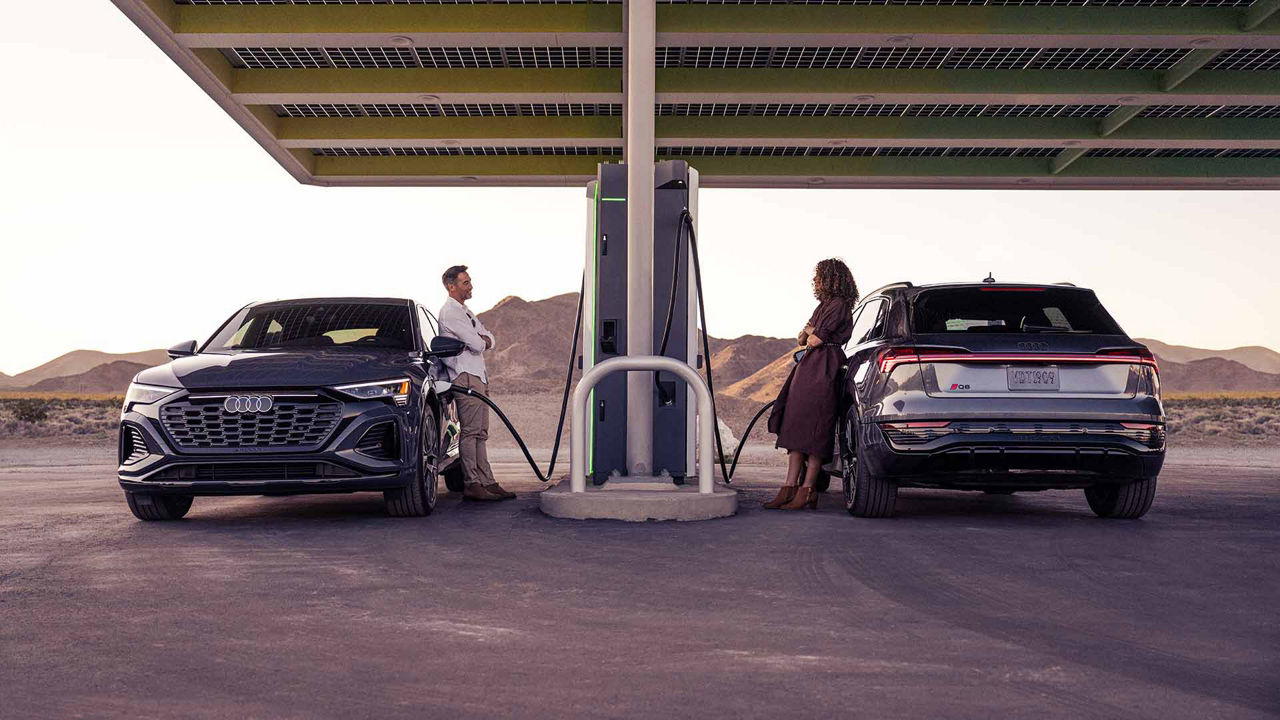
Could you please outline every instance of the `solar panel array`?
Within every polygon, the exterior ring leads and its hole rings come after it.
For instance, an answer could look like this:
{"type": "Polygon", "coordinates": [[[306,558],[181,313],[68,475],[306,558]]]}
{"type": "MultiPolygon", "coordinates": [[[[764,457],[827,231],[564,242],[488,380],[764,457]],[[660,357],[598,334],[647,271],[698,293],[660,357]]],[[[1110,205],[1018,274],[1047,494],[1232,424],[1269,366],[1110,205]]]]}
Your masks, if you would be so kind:
{"type": "MultiPolygon", "coordinates": [[[[704,159],[708,168],[749,168],[751,164],[714,158],[777,158],[760,164],[784,177],[848,166],[852,177],[915,167],[925,178],[983,171],[984,163],[962,159],[991,159],[991,174],[1096,177],[1097,172],[1181,178],[1262,177],[1280,185],[1280,50],[1269,0],[1072,0],[657,0],[661,5],[772,6],[763,17],[746,9],[658,10],[656,155],[704,159]],[[798,8],[796,28],[787,28],[787,6],[882,6],[878,11],[831,12],[833,18],[896,18],[886,26],[869,21],[860,32],[838,23],[829,31],[813,24],[827,10],[798,8]],[[936,17],[969,18],[967,6],[978,21],[939,31],[936,17]],[[734,31],[711,22],[718,14],[745,24],[734,31]],[[683,17],[680,28],[662,27],[663,14],[683,17]],[[958,32],[957,48],[932,38],[958,32]],[[1094,8],[1132,8],[1123,14],[1094,8]],[[885,6],[924,8],[899,12],[885,6]]],[[[367,27],[345,26],[350,13],[308,12],[296,31],[288,29],[288,9],[265,14],[186,8],[176,36],[200,62],[219,63],[219,80],[255,119],[239,121],[252,131],[258,122],[278,145],[280,162],[301,179],[336,176],[340,183],[360,184],[363,171],[431,185],[435,174],[465,176],[469,162],[490,172],[506,158],[564,158],[511,163],[561,177],[589,175],[594,162],[621,159],[625,52],[607,12],[558,12],[521,9],[521,22],[485,26],[487,13],[457,12],[457,22],[437,25],[413,18],[449,17],[452,11],[370,13],[367,27]],[[209,23],[207,30],[188,29],[187,18],[209,23]]],[[[621,0],[170,0],[180,6],[317,6],[610,5],[621,15],[621,0]]],[[[118,0],[153,7],[157,0],[118,0]]]]}
{"type": "MultiPolygon", "coordinates": [[[[745,69],[1044,70],[1168,70],[1192,52],[1182,48],[1029,48],[1003,47],[722,47],[658,47],[655,60],[657,68],[745,69]]],[[[233,67],[253,69],[377,68],[385,69],[421,68],[450,69],[536,68],[549,69],[584,68],[621,68],[624,64],[622,47],[236,47],[223,50],[233,67]]],[[[1206,70],[1263,71],[1280,69],[1280,49],[1229,49],[1204,66],[1206,70]]]]}

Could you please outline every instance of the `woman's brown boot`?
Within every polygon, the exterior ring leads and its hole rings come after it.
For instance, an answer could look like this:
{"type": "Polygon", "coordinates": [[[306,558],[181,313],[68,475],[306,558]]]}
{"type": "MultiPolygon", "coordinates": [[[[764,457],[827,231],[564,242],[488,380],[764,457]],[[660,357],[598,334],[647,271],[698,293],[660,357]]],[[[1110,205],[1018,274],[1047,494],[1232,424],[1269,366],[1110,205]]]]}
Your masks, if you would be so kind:
{"type": "Polygon", "coordinates": [[[804,487],[800,487],[793,498],[786,504],[781,506],[779,509],[784,510],[798,510],[806,508],[811,509],[816,509],[818,494],[814,488],[804,487]]]}
{"type": "Polygon", "coordinates": [[[768,509],[778,509],[785,505],[793,499],[796,493],[797,486],[793,485],[783,485],[779,490],[777,495],[773,500],[763,504],[763,508],[768,509]]]}

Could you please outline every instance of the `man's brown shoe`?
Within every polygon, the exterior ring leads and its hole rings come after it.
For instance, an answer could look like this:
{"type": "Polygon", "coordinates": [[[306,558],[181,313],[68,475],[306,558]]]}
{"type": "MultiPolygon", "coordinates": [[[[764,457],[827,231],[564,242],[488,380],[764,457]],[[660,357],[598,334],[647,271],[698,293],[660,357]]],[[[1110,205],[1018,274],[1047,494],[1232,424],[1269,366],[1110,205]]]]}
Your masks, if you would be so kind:
{"type": "Polygon", "coordinates": [[[498,501],[503,499],[502,495],[498,495],[491,492],[484,486],[479,484],[470,484],[465,486],[463,493],[463,498],[467,500],[492,501],[498,501]]]}
{"type": "Polygon", "coordinates": [[[489,493],[497,495],[501,497],[501,499],[513,499],[517,497],[515,493],[508,491],[496,482],[483,486],[489,493]]]}

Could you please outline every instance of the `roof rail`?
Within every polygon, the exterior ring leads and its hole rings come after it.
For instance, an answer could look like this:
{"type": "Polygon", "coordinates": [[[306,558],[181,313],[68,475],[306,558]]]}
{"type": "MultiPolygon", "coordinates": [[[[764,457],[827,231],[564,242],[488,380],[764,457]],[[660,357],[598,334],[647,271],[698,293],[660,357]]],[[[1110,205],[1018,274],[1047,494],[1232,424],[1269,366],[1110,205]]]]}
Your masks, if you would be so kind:
{"type": "Polygon", "coordinates": [[[890,283],[876,289],[864,295],[864,297],[870,297],[889,289],[901,287],[906,288],[914,287],[912,283],[908,281],[902,281],[900,282],[890,283]]]}

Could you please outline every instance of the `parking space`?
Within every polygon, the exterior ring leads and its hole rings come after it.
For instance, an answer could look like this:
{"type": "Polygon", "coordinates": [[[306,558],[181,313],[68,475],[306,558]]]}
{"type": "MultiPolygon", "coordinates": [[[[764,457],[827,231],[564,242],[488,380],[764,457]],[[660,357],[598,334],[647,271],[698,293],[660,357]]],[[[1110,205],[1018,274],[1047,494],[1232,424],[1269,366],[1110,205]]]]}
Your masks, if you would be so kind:
{"type": "Polygon", "coordinates": [[[749,466],[741,474],[742,510],[736,518],[688,524],[553,521],[538,511],[537,485],[515,462],[499,463],[500,480],[522,495],[505,503],[465,503],[449,495],[427,519],[387,519],[379,496],[197,499],[187,521],[143,524],[131,517],[106,465],[35,462],[35,456],[10,456],[0,468],[0,683],[4,717],[181,715],[187,717],[704,717],[711,713],[741,717],[1267,717],[1279,709],[1280,634],[1274,602],[1280,595],[1280,469],[1182,463],[1167,468],[1153,511],[1140,522],[1095,519],[1078,491],[1002,496],[904,490],[894,520],[851,519],[830,493],[816,512],[780,513],[757,509],[772,494],[775,469],[749,466]]]}

